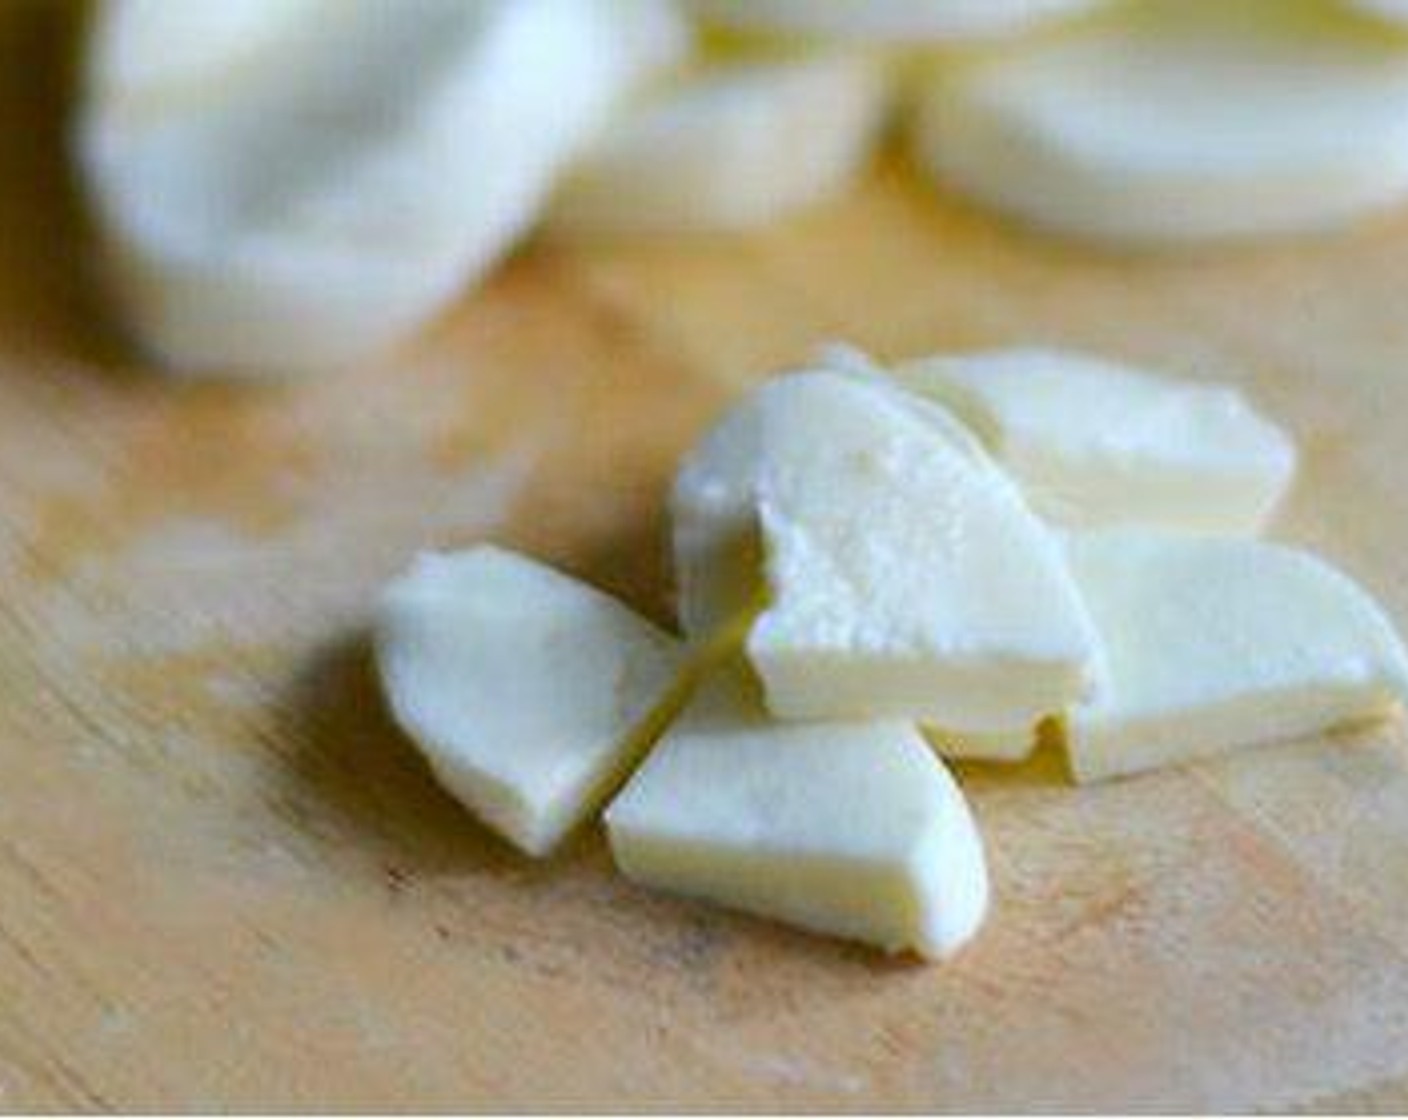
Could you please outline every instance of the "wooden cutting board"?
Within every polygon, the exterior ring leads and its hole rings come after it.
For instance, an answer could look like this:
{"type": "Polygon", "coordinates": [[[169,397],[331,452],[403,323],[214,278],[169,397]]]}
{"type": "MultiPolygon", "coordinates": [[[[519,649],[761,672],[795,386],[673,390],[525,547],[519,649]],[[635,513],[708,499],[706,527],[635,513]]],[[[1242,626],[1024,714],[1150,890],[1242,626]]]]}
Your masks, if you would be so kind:
{"type": "Polygon", "coordinates": [[[615,875],[595,833],[544,866],[517,859],[448,801],[383,716],[364,660],[363,627],[373,591],[419,547],[489,539],[531,551],[668,618],[662,494],[680,451],[740,386],[825,339],[847,338],[887,355],[1034,341],[1075,345],[1188,374],[1241,381],[1305,448],[1305,475],[1279,530],[1319,549],[1367,583],[1408,627],[1408,214],[1333,239],[1195,256],[1106,256],[1013,232],[886,165],[851,201],[787,227],[746,239],[527,251],[398,360],[314,383],[242,389],[172,385],[143,370],[107,328],[83,275],[84,240],[61,157],[60,11],[43,0],[7,0],[0,19],[0,1106],[44,1108],[266,1108],[1249,1109],[1408,1107],[1408,752],[1398,731],[1307,742],[1098,789],[1072,790],[1057,760],[963,774],[990,845],[998,905],[982,941],[950,967],[923,967],[635,890],[615,875]]]}

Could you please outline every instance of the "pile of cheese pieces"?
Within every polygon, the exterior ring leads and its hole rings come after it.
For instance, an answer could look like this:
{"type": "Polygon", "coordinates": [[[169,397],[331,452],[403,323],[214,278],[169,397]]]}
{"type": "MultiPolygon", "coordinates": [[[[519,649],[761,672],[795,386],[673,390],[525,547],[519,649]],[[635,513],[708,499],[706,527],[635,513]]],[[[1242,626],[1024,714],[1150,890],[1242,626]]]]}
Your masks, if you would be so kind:
{"type": "Polygon", "coordinates": [[[1408,41],[1404,0],[797,0],[204,0],[98,0],[75,142],[114,291],[139,342],[171,368],[192,373],[272,375],[342,366],[388,349],[435,316],[537,226],[572,235],[739,230],[767,223],[839,194],[866,163],[895,105],[907,107],[914,160],[939,180],[1024,220],[1069,235],[1165,244],[1328,227],[1408,198],[1408,41]],[[718,30],[701,46],[695,21],[718,30]]]}
{"type": "Polygon", "coordinates": [[[1353,581],[1305,552],[1257,538],[1295,473],[1294,445],[1231,388],[1174,382],[1068,352],[1008,351],[915,361],[884,372],[851,349],[829,349],[809,368],[773,378],[738,403],[704,438],[679,471],[672,503],[682,642],[582,583],[494,546],[423,557],[388,589],[377,620],[377,657],[389,706],[447,787],[485,822],[529,854],[544,856],[626,782],[604,813],[611,847],[620,869],[640,882],[896,950],[943,957],[967,941],[982,923],[990,895],[982,845],[964,798],[939,757],[1016,760],[1032,752],[1039,733],[1063,740],[1075,779],[1088,782],[1387,716],[1408,693],[1408,660],[1390,621],[1353,581]]]}

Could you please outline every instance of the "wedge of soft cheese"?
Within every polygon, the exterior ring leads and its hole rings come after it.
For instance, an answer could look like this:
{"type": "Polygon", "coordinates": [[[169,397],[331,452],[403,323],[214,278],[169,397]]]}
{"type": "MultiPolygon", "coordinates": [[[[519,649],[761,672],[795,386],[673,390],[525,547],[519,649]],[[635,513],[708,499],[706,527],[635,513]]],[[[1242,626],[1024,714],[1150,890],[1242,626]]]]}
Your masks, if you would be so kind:
{"type": "Polygon", "coordinates": [[[939,40],[1010,33],[1062,16],[1098,7],[1105,0],[692,0],[692,8],[706,19],[744,30],[876,41],[939,40]]]}
{"type": "Polygon", "coordinates": [[[1069,543],[1071,563],[1105,644],[1107,678],[1096,698],[1073,709],[1066,722],[1071,768],[1079,781],[1093,781],[1174,764],[1214,752],[1320,733],[1344,724],[1382,718],[1408,696],[1408,659],[1393,626],[1369,596],[1348,578],[1312,556],[1292,548],[1252,540],[1215,538],[1128,528],[1073,534],[1069,543]]]}
{"type": "Polygon", "coordinates": [[[441,783],[484,822],[527,853],[544,856],[601,803],[645,751],[679,701],[682,661],[679,643],[607,595],[514,553],[483,545],[458,554],[425,554],[385,592],[376,627],[376,652],[383,688],[395,719],[424,752],[441,783]]]}
{"type": "Polygon", "coordinates": [[[761,461],[756,484],[756,517],[763,540],[768,604],[748,636],[747,653],[766,685],[768,708],[788,719],[903,718],[965,731],[1006,731],[1034,724],[1087,692],[1097,654],[1094,636],[1055,537],[1027,508],[1017,487],[997,468],[967,431],[936,405],[921,409],[899,392],[839,373],[798,374],[773,384],[763,412],[761,461]]]}
{"type": "Polygon", "coordinates": [[[1257,413],[1234,387],[1172,381],[1070,351],[1012,350],[930,358],[903,364],[894,371],[901,386],[948,407],[976,431],[999,462],[1018,479],[1033,507],[1050,521],[1073,526],[1138,523],[1217,533],[1252,534],[1264,527],[1294,478],[1296,447],[1281,429],[1257,413]]]}
{"type": "MultiPolygon", "coordinates": [[[[876,392],[894,392],[893,381],[861,351],[841,343],[820,348],[811,371],[772,378],[731,407],[683,460],[673,486],[670,507],[679,617],[683,631],[698,643],[760,608],[766,596],[758,512],[759,486],[770,451],[771,433],[784,425],[802,424],[822,438],[825,420],[811,421],[810,406],[797,404],[810,394],[801,387],[830,385],[845,377],[864,382],[876,392]]],[[[967,438],[957,421],[935,407],[932,412],[956,440],[967,438]]]]}
{"type": "Polygon", "coordinates": [[[1068,33],[1014,44],[958,66],[935,68],[919,95],[915,137],[917,158],[940,182],[1032,224],[1058,233],[1118,242],[1175,244],[1333,228],[1408,200],[1408,56],[1397,42],[1350,18],[1326,14],[1323,7],[1275,0],[1147,0],[1068,33]]]}
{"type": "Polygon", "coordinates": [[[859,940],[890,951],[912,950],[928,957],[946,957],[974,936],[987,910],[989,886],[981,841],[961,791],[916,731],[905,723],[778,724],[767,717],[752,682],[739,670],[714,677],[605,813],[611,849],[621,871],[637,882],[791,923],[811,931],[859,940]]]}
{"type": "Polygon", "coordinates": [[[111,15],[97,20],[76,139],[81,170],[104,238],[111,285],[139,342],[167,365],[184,372],[266,375],[336,367],[384,350],[424,323],[504,255],[539,214],[557,177],[644,78],[678,59],[688,45],[687,27],[666,0],[271,0],[234,6],[111,0],[111,15]],[[182,17],[175,9],[221,9],[182,17]]]}
{"type": "Polygon", "coordinates": [[[628,111],[583,157],[558,193],[549,221],[554,230],[572,235],[598,235],[736,231],[760,226],[837,196],[864,166],[885,116],[888,100],[888,77],[877,59],[855,53],[826,55],[714,66],[682,80],[628,111]]]}

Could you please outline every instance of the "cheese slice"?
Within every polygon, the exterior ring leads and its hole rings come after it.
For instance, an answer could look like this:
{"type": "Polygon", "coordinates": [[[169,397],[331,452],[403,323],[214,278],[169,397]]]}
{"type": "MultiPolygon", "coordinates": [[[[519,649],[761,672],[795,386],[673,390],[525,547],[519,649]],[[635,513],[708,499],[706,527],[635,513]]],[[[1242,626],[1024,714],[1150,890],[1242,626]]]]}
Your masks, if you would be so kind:
{"type": "Polygon", "coordinates": [[[1009,350],[920,360],[899,365],[896,378],[905,388],[948,406],[982,437],[990,451],[1021,483],[1032,506],[1049,520],[1076,527],[1133,522],[1225,534],[1256,533],[1266,524],[1292,482],[1296,465],[1295,445],[1279,428],[1256,412],[1235,388],[1168,380],[1077,353],[1048,350],[1009,350]]]}
{"type": "Polygon", "coordinates": [[[1166,245],[1335,228],[1408,199],[1408,57],[1393,40],[1352,19],[1324,14],[1325,7],[1278,0],[1150,0],[1068,33],[1014,44],[960,65],[935,69],[920,93],[914,140],[918,160],[938,181],[1031,224],[1063,234],[1119,242],[1166,245]]]}
{"type": "Polygon", "coordinates": [[[736,669],[714,677],[605,813],[611,850],[621,871],[640,883],[784,921],[811,931],[864,941],[890,951],[910,949],[928,957],[946,957],[974,936],[987,910],[989,886],[981,841],[961,791],[915,730],[904,723],[779,724],[768,720],[752,682],[736,669]]]}
{"type": "Polygon", "coordinates": [[[1031,725],[1085,693],[1098,650],[1056,538],[1027,508],[1019,492],[960,425],[936,405],[920,410],[901,393],[846,375],[822,371],[795,375],[773,385],[762,409],[762,452],[755,493],[770,601],[749,635],[746,652],[766,685],[768,708],[788,719],[901,718],[969,731],[1005,731],[1031,725]]]}
{"type": "Polygon", "coordinates": [[[1105,0],[693,0],[693,8],[704,18],[744,30],[793,33],[874,41],[938,40],[1011,33],[1039,23],[1099,6],[1105,0]]]}
{"type": "Polygon", "coordinates": [[[454,554],[425,554],[386,590],[376,625],[376,653],[384,691],[395,719],[424,752],[440,782],[486,824],[530,855],[545,855],[602,802],[636,762],[680,702],[682,658],[679,643],[608,596],[530,560],[490,545],[454,554]]]}
{"type": "Polygon", "coordinates": [[[715,66],[683,80],[623,114],[578,163],[557,196],[549,222],[554,230],[571,235],[602,235],[737,231],[761,226],[837,196],[864,166],[885,116],[889,83],[880,61],[860,54],[833,54],[715,66]]]}
{"type": "Polygon", "coordinates": [[[1170,765],[1218,751],[1320,733],[1348,723],[1382,718],[1408,696],[1408,659],[1391,623],[1367,594],[1345,576],[1304,551],[1265,542],[1193,536],[1126,527],[1072,535],[1069,550],[1073,568],[1105,645],[1107,678],[1095,699],[1073,708],[1066,725],[1072,770],[1079,781],[1092,781],[1170,765]]]}
{"type": "Polygon", "coordinates": [[[689,44],[685,25],[666,0],[342,0],[225,7],[192,3],[145,3],[98,21],[76,140],[83,177],[104,237],[111,285],[138,340],[158,359],[180,372],[269,375],[335,368],[387,349],[427,321],[501,258],[538,216],[557,177],[642,79],[676,60],[689,44]],[[177,17],[174,8],[218,7],[223,15],[177,17]],[[180,54],[163,59],[174,34],[180,54]]]}
{"type": "MultiPolygon", "coordinates": [[[[1023,722],[1013,727],[981,730],[960,730],[935,723],[932,719],[920,723],[923,733],[933,749],[943,758],[968,761],[1014,762],[1026,759],[1037,746],[1039,725],[1023,722]]],[[[817,366],[860,380],[878,389],[893,391],[897,381],[865,351],[846,343],[830,343],[819,347],[814,356],[817,366]]],[[[964,441],[967,434],[953,426],[953,418],[941,409],[918,408],[915,415],[934,424],[943,436],[964,441]]]]}

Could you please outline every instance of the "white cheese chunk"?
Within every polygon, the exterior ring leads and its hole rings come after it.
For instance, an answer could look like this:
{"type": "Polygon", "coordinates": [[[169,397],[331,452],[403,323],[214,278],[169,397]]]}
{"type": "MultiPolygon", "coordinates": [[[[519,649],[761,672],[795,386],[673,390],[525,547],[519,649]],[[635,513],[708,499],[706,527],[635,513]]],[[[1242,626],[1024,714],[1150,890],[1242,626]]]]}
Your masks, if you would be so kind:
{"type": "Polygon", "coordinates": [[[1072,535],[1069,546],[1072,565],[1105,644],[1107,680],[1096,698],[1069,713],[1067,733],[1071,764],[1077,780],[1090,781],[1161,767],[1218,751],[1319,733],[1347,723],[1383,717],[1408,694],[1408,660],[1392,625],[1363,589],[1321,561],[1296,549],[1252,540],[1212,538],[1136,529],[1113,529],[1072,535]]]}
{"type": "Polygon", "coordinates": [[[422,750],[445,787],[491,827],[529,854],[545,855],[604,800],[642,754],[677,700],[682,661],[678,643],[607,595],[530,560],[490,545],[454,554],[425,554],[385,592],[376,627],[376,652],[384,690],[395,719],[422,750]]]}
{"type": "Polygon", "coordinates": [[[897,391],[842,374],[819,372],[795,375],[773,385],[763,412],[761,462],[756,484],[756,517],[765,549],[769,602],[748,636],[747,653],[765,683],[769,710],[787,719],[904,718],[969,731],[1011,730],[1062,709],[1086,691],[1096,653],[1095,639],[1055,537],[1025,506],[1020,493],[959,424],[936,405],[921,409],[897,391]]]}
{"type": "Polygon", "coordinates": [[[973,937],[986,912],[989,891],[983,847],[961,791],[918,734],[905,723],[849,724],[780,724],[769,721],[749,680],[739,671],[714,677],[606,812],[608,834],[616,863],[627,876],[641,883],[788,922],[812,931],[860,940],[890,951],[910,949],[929,957],[945,957],[973,937]]]}
{"type": "Polygon", "coordinates": [[[1087,27],[1014,45],[962,65],[935,69],[920,95],[915,137],[917,159],[941,182],[1011,215],[1058,233],[1113,241],[1167,245],[1333,228],[1408,199],[1408,57],[1393,40],[1346,18],[1332,19],[1283,0],[1149,0],[1087,27]]]}
{"type": "Polygon", "coordinates": [[[138,340],[167,365],[184,372],[267,375],[337,367],[385,349],[431,318],[503,256],[538,215],[558,175],[642,78],[677,58],[689,42],[685,26],[666,0],[360,0],[259,5],[247,11],[243,56],[233,44],[200,50],[201,35],[223,36],[244,17],[177,20],[172,8],[203,6],[147,3],[98,23],[77,139],[81,169],[106,243],[109,277],[138,340]],[[133,56],[167,50],[173,25],[181,32],[177,96],[163,63],[133,56]],[[163,96],[140,95],[154,80],[163,96]]]}
{"type": "Polygon", "coordinates": [[[574,235],[597,235],[735,231],[757,227],[837,196],[864,166],[886,112],[888,78],[876,59],[856,54],[827,55],[715,66],[680,82],[623,114],[576,166],[557,196],[549,222],[556,231],[574,235]]]}
{"type": "Polygon", "coordinates": [[[90,79],[104,95],[150,103],[164,96],[190,96],[233,77],[232,69],[257,62],[297,36],[290,34],[310,19],[323,16],[338,0],[101,0],[94,8],[93,53],[90,62],[90,79]]]}
{"type": "Polygon", "coordinates": [[[901,386],[948,406],[981,436],[994,456],[1023,484],[1029,503],[1046,518],[1065,525],[1088,526],[1116,523],[1145,523],[1179,529],[1236,534],[1257,532],[1264,526],[1291,484],[1297,462],[1294,444],[1280,429],[1257,413],[1234,387],[1171,381],[1076,353],[1045,350],[1014,350],[927,359],[903,364],[895,370],[901,386]]]}
{"type": "Polygon", "coordinates": [[[744,30],[791,33],[876,41],[941,40],[1014,32],[1044,21],[1096,7],[1105,0],[693,0],[693,7],[702,17],[744,30]]]}
{"type": "Polygon", "coordinates": [[[671,529],[678,617],[683,632],[698,645],[762,604],[762,554],[756,514],[756,488],[768,415],[778,410],[775,402],[786,395],[782,379],[764,385],[728,411],[684,459],[674,481],[670,502],[671,529]]]}
{"type": "MultiPolygon", "coordinates": [[[[802,424],[824,436],[824,418],[812,422],[808,405],[801,405],[796,373],[773,377],[736,403],[709,429],[682,462],[672,490],[670,508],[679,618],[683,631],[694,640],[702,641],[761,606],[764,596],[762,543],[758,530],[758,489],[769,447],[768,432],[780,425],[802,424]]],[[[894,383],[862,351],[840,343],[820,348],[813,371],[803,373],[801,385],[817,375],[830,379],[848,377],[864,382],[877,392],[894,392],[894,383]]],[[[967,438],[961,426],[942,409],[929,409],[944,432],[960,441],[967,438]]]]}

